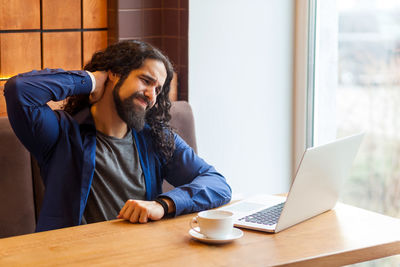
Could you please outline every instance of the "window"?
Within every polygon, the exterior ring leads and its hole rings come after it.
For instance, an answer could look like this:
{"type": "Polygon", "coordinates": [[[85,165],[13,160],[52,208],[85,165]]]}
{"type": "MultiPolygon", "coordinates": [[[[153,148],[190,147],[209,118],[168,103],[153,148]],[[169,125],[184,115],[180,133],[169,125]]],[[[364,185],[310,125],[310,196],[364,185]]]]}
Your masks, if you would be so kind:
{"type": "MultiPolygon", "coordinates": [[[[342,202],[391,216],[400,218],[400,0],[325,0],[317,2],[316,37],[313,136],[314,146],[331,140],[364,131],[366,135],[357,157],[353,165],[353,170],[343,189],[342,202]]],[[[393,257],[369,263],[365,266],[392,266],[400,263],[400,257],[393,257]]]]}

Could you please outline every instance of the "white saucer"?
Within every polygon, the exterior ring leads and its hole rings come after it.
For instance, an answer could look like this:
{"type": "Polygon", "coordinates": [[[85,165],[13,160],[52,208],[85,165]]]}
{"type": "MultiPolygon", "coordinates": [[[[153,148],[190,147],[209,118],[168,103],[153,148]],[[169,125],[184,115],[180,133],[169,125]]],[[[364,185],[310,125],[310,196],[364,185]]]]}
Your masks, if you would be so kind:
{"type": "MultiPolygon", "coordinates": [[[[231,235],[228,236],[222,239],[215,239],[209,238],[197,232],[192,229],[189,230],[189,234],[195,239],[202,242],[212,244],[220,244],[227,243],[240,238],[243,236],[243,231],[237,228],[233,228],[231,235]]],[[[196,226],[196,230],[199,230],[198,226],[197,228],[196,226]]]]}

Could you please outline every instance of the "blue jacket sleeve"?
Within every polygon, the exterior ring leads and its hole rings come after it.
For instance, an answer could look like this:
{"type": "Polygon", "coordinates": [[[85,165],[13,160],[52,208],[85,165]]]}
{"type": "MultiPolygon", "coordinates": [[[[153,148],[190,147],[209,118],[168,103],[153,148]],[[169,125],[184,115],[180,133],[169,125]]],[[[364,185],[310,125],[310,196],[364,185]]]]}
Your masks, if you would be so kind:
{"type": "Polygon", "coordinates": [[[182,138],[175,134],[175,149],[173,157],[166,166],[166,175],[165,179],[176,188],[161,195],[172,199],[176,207],[175,216],[182,214],[196,212],[202,210],[218,207],[229,202],[231,198],[231,189],[222,175],[216,171],[214,167],[208,164],[195,153],[186,143],[182,138]]]}
{"type": "Polygon", "coordinates": [[[18,75],[9,79],[5,85],[4,93],[7,106],[7,111],[10,122],[16,134],[24,145],[35,157],[40,164],[51,151],[59,136],[59,128],[57,115],[47,104],[50,100],[57,101],[63,100],[68,96],[80,94],[89,94],[92,87],[92,82],[90,76],[84,71],[70,71],[45,69],[40,71],[34,71],[18,75]]]}

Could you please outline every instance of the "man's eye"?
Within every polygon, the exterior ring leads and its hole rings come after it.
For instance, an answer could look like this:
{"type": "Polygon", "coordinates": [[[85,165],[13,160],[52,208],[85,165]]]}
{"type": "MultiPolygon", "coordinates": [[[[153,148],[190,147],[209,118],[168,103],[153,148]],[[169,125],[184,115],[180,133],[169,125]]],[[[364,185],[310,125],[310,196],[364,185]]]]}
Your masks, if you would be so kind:
{"type": "Polygon", "coordinates": [[[159,95],[161,93],[161,89],[163,89],[159,86],[158,88],[157,86],[155,90],[157,95],[159,95]]]}

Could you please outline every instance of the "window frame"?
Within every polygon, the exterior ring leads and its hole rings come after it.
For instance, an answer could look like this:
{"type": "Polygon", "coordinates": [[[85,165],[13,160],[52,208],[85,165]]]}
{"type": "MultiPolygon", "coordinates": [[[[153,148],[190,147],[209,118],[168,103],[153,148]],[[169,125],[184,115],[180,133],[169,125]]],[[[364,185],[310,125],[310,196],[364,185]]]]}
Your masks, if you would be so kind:
{"type": "Polygon", "coordinates": [[[293,131],[293,157],[292,161],[293,177],[299,165],[303,155],[306,149],[313,146],[314,120],[314,103],[315,69],[316,20],[316,16],[317,0],[296,0],[295,23],[295,35],[294,68],[294,91],[293,116],[294,120],[293,131]]]}

